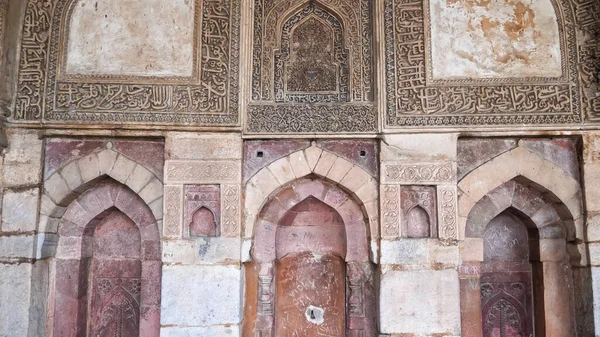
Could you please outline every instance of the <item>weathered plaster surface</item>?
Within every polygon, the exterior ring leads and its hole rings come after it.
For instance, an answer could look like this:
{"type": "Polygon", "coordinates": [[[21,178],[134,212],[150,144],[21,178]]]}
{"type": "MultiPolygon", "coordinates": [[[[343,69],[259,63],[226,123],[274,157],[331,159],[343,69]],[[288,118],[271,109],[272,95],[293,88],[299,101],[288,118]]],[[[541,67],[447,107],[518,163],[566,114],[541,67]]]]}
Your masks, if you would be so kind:
{"type": "Polygon", "coordinates": [[[66,69],[68,74],[89,75],[175,76],[191,76],[193,71],[194,11],[194,0],[172,0],[168,1],[154,0],[139,1],[135,0],[108,0],[102,1],[80,0],[75,3],[68,34],[68,51],[66,69]]]}
{"type": "Polygon", "coordinates": [[[529,1],[525,0],[430,0],[432,74],[434,79],[483,78],[557,77],[561,75],[561,60],[559,34],[557,20],[550,0],[529,1]]]}

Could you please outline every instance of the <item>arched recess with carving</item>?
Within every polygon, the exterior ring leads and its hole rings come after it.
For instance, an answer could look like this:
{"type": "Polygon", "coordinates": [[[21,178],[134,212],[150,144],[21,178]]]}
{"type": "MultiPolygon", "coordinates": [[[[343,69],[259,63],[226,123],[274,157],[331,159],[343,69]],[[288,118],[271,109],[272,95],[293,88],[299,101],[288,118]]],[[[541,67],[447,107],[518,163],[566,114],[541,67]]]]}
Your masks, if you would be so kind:
{"type": "Polygon", "coordinates": [[[107,177],[93,186],[70,203],[60,221],[58,231],[58,245],[53,261],[53,269],[50,287],[51,293],[49,304],[49,330],[53,336],[110,335],[110,330],[123,328],[128,336],[158,336],[160,325],[161,258],[160,235],[157,222],[149,207],[142,198],[128,187],[107,177]]]}
{"type": "Polygon", "coordinates": [[[304,150],[298,151],[277,160],[260,170],[248,180],[244,188],[245,201],[244,222],[244,236],[248,239],[255,237],[255,223],[260,211],[264,208],[272,194],[281,187],[295,180],[312,175],[338,185],[348,193],[355,200],[366,216],[365,220],[368,225],[372,261],[377,263],[377,243],[379,236],[379,230],[378,183],[377,178],[373,176],[364,169],[337,155],[314,145],[304,150]]]}
{"type": "Polygon", "coordinates": [[[581,190],[578,182],[557,166],[522,147],[518,147],[475,169],[458,184],[463,193],[459,202],[462,214],[461,238],[465,242],[461,253],[462,263],[459,269],[461,281],[461,300],[463,336],[487,336],[495,329],[513,329],[523,334],[535,331],[536,335],[570,336],[575,329],[573,281],[573,271],[570,263],[578,264],[584,252],[579,252],[575,239],[581,237],[582,229],[577,227],[581,220],[581,190]],[[490,319],[495,314],[513,315],[514,321],[500,323],[490,319]],[[505,246],[510,247],[502,257],[501,252],[505,246]],[[524,251],[525,255],[515,254],[519,250],[524,251]]]}
{"type": "Polygon", "coordinates": [[[51,260],[50,296],[48,302],[48,334],[56,336],[111,332],[110,319],[108,325],[98,323],[103,314],[121,312],[120,318],[134,316],[135,320],[123,321],[128,330],[128,335],[159,336],[160,314],[161,251],[159,225],[162,218],[162,180],[150,169],[108,146],[108,148],[65,163],[45,178],[40,211],[40,227],[52,232],[52,228],[58,228],[56,235],[46,235],[42,250],[51,260]],[[103,245],[113,249],[102,249],[103,245]]]}
{"type": "Polygon", "coordinates": [[[272,192],[256,218],[251,262],[246,264],[246,300],[243,327],[243,336],[286,335],[296,327],[304,324],[313,328],[317,325],[334,335],[351,335],[355,333],[367,337],[376,336],[376,315],[374,267],[369,258],[369,233],[367,217],[364,210],[353,196],[341,187],[315,175],[294,180],[272,192]],[[293,298],[303,298],[306,300],[292,303],[288,290],[304,284],[302,291],[293,298]],[[320,323],[319,317],[327,317],[320,323]]]}

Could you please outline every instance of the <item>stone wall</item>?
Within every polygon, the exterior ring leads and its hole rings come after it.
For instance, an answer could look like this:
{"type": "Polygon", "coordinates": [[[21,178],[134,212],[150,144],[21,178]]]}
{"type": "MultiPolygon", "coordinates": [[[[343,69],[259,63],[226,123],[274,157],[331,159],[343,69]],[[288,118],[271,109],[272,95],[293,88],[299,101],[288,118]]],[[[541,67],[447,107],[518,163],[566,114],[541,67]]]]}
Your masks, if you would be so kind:
{"type": "Polygon", "coordinates": [[[600,336],[600,209],[599,56],[597,52],[600,5],[597,0],[483,1],[435,0],[323,1],[252,0],[174,1],[0,0],[0,149],[0,240],[0,336],[109,335],[114,324],[124,327],[127,334],[145,336],[227,336],[264,337],[320,334],[355,337],[455,336],[472,337],[501,335],[600,336]]]}

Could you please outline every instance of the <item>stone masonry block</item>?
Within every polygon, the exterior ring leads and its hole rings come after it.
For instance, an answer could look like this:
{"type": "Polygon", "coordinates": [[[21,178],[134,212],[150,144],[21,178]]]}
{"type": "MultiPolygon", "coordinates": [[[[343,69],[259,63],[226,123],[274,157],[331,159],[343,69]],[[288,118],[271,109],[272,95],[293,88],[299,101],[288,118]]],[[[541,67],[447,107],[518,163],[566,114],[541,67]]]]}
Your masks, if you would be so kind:
{"type": "Polygon", "coordinates": [[[39,189],[37,188],[21,191],[16,191],[6,190],[2,199],[2,221],[1,232],[26,232],[36,230],[39,199],[39,189]]]}
{"type": "Polygon", "coordinates": [[[134,192],[138,193],[155,177],[153,173],[141,165],[137,164],[130,175],[125,184],[131,188],[134,192]]]}
{"type": "Polygon", "coordinates": [[[78,164],[83,182],[86,183],[100,176],[100,170],[99,165],[98,158],[96,154],[92,154],[78,160],[78,164]]]}
{"type": "Polygon", "coordinates": [[[293,170],[287,157],[279,159],[269,165],[268,168],[273,175],[281,185],[283,185],[295,179],[296,177],[293,170]]]}
{"type": "Polygon", "coordinates": [[[136,165],[136,163],[123,155],[119,155],[116,160],[114,165],[109,175],[114,179],[124,184],[127,180],[131,174],[136,165]]]}
{"type": "Polygon", "coordinates": [[[311,169],[305,156],[303,151],[297,151],[299,152],[292,153],[289,157],[290,164],[294,173],[297,178],[303,177],[311,173],[311,169]]]}

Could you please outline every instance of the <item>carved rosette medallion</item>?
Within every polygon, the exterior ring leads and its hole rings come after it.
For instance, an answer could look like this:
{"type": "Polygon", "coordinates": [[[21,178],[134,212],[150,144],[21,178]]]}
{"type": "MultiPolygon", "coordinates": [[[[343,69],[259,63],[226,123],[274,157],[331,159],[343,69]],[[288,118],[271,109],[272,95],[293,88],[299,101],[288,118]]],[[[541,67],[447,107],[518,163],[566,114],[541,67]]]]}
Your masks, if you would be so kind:
{"type": "Polygon", "coordinates": [[[195,1],[195,22],[199,25],[194,52],[199,58],[196,73],[190,78],[136,78],[101,76],[77,76],[73,78],[62,74],[63,54],[67,49],[70,13],[75,0],[29,0],[25,13],[18,81],[16,106],[12,117],[13,121],[22,122],[31,121],[93,124],[116,123],[141,124],[167,124],[231,126],[239,125],[238,106],[239,34],[240,0],[195,1]]]}
{"type": "Polygon", "coordinates": [[[415,164],[389,163],[383,163],[383,181],[390,183],[407,184],[437,184],[451,182],[454,180],[456,175],[454,165],[451,163],[415,164]]]}
{"type": "Polygon", "coordinates": [[[558,78],[480,79],[474,80],[432,80],[430,74],[429,36],[431,28],[429,14],[429,4],[427,0],[385,0],[384,5],[386,103],[385,126],[389,128],[484,125],[531,124],[563,124],[578,123],[582,122],[575,39],[574,17],[569,3],[563,0],[552,0],[558,20],[559,27],[565,27],[561,32],[562,76],[558,78]]]}

